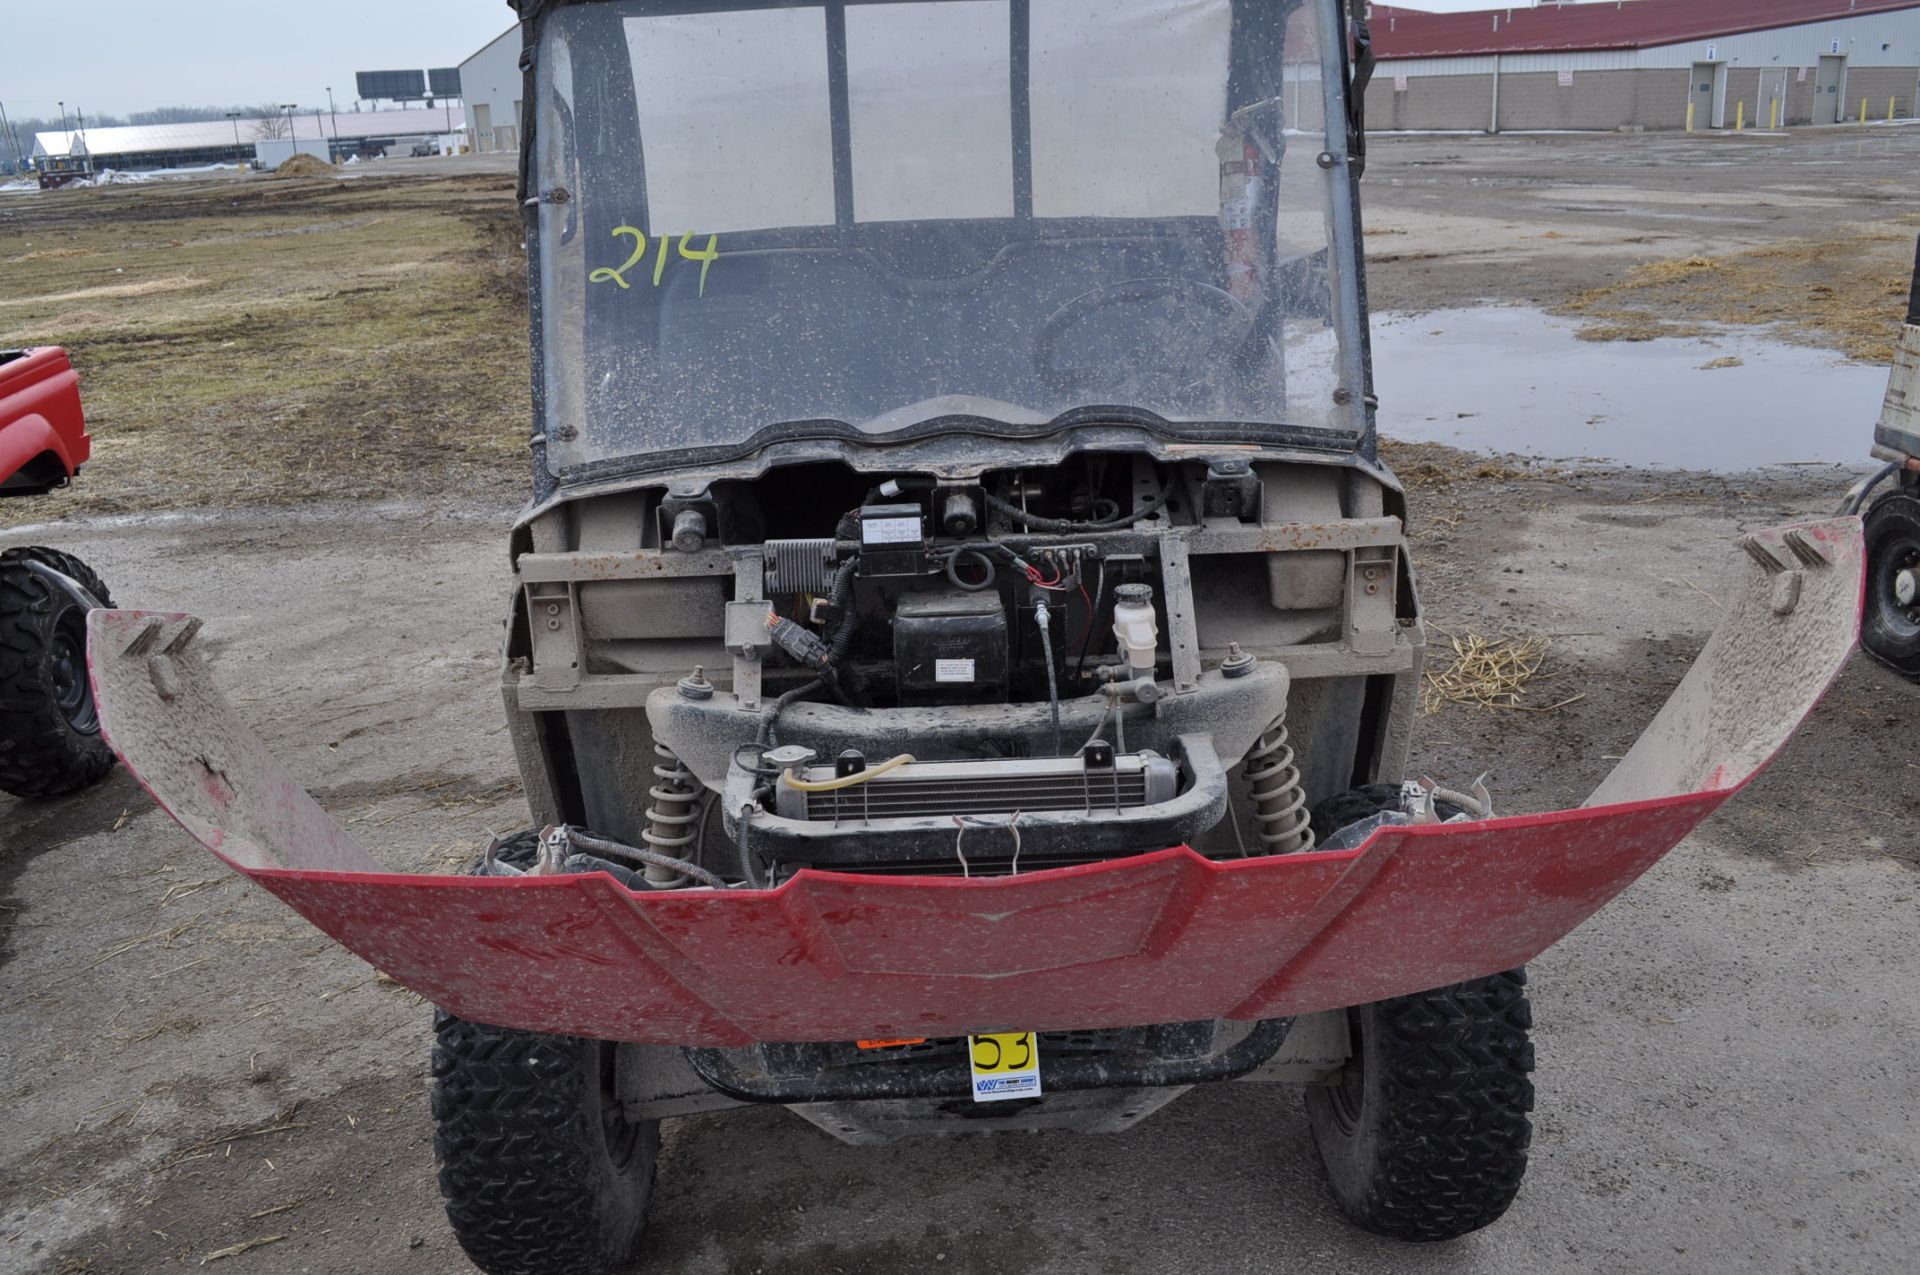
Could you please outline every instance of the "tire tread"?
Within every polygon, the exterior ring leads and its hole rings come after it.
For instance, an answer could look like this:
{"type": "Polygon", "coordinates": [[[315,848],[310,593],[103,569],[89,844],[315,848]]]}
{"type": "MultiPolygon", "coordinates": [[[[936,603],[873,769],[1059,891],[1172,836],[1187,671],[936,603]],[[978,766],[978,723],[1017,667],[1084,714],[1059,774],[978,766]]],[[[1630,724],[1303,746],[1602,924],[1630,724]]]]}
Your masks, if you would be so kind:
{"type": "Polygon", "coordinates": [[[59,600],[53,586],[25,566],[34,560],[72,578],[106,606],[114,605],[105,585],[80,558],[47,547],[26,546],[0,551],[0,790],[27,799],[53,798],[77,792],[100,780],[114,766],[115,756],[98,733],[76,732],[55,701],[45,671],[50,638],[49,626],[59,600]]]}

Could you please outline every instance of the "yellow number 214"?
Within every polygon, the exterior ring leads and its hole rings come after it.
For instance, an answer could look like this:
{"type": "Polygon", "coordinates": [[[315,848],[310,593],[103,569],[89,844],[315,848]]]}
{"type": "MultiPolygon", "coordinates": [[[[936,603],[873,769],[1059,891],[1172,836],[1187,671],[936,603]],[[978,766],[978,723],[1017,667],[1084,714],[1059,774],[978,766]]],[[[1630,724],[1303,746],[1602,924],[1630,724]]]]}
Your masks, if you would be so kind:
{"type": "MultiPolygon", "coordinates": [[[[614,238],[629,237],[635,242],[631,252],[619,267],[602,267],[592,270],[589,275],[590,282],[612,282],[625,291],[631,287],[625,275],[642,261],[649,249],[649,237],[643,229],[627,225],[614,227],[611,233],[614,238]]],[[[687,232],[680,237],[677,247],[679,258],[702,263],[697,294],[703,297],[708,271],[718,256],[716,235],[709,235],[704,248],[696,250],[688,247],[695,232],[687,232]]],[[[652,283],[656,288],[660,285],[667,265],[669,237],[662,235],[657,238],[652,283]]]]}

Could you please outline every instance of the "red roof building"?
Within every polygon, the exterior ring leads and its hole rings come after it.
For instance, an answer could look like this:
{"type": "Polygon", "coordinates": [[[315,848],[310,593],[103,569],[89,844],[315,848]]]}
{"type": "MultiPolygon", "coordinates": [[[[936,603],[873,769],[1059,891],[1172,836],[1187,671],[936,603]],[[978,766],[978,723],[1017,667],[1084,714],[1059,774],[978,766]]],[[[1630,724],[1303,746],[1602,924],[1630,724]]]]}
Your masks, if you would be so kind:
{"type": "Polygon", "coordinates": [[[1920,90],[1920,0],[1614,0],[1436,13],[1398,5],[1370,5],[1370,28],[1381,65],[1368,94],[1368,126],[1377,129],[1733,129],[1874,123],[1914,118],[1920,90]]]}
{"type": "Polygon", "coordinates": [[[1556,3],[1530,7],[1492,8],[1469,12],[1433,13],[1407,6],[1370,5],[1375,48],[1381,57],[1417,58],[1479,54],[1637,49],[1801,26],[1818,21],[1920,9],[1920,0],[1615,0],[1611,3],[1556,3]]]}

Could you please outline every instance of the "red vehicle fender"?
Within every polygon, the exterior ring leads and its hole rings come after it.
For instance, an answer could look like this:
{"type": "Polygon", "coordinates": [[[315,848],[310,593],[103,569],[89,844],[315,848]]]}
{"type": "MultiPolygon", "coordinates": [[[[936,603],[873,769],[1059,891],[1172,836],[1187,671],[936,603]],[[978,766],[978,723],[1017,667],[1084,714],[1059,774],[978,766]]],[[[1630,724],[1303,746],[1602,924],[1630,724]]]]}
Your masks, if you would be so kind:
{"type": "Polygon", "coordinates": [[[100,610],[90,614],[90,664],[104,732],[129,770],[194,838],[356,953],[437,1004],[481,1022],[610,1039],[690,1045],[948,1035],[1004,1029],[1071,1030],[1220,1017],[1254,1019],[1331,1009],[1493,973],[1529,961],[1611,900],[1753,777],[1791,735],[1841,669],[1857,638],[1865,566],[1859,520],[1842,518],[1748,536],[1749,568],[1722,625],[1649,729],[1582,808],[1472,822],[1381,829],[1357,849],[1217,862],[1181,846],[1097,864],[978,879],[802,871],[776,889],[633,892],[604,874],[508,878],[417,875],[386,870],[291,779],[220,696],[192,639],[200,623],[188,616],[100,610]]]}
{"type": "Polygon", "coordinates": [[[63,348],[41,346],[0,364],[0,491],[29,466],[41,461],[28,486],[37,490],[71,476],[90,458],[90,438],[86,430],[76,374],[63,348]]]}

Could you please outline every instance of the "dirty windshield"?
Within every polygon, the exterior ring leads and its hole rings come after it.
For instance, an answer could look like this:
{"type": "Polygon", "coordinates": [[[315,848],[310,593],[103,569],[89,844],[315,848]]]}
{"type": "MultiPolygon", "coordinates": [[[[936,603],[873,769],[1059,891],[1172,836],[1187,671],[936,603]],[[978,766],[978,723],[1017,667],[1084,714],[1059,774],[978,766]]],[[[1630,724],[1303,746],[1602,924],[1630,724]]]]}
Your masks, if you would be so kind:
{"type": "Polygon", "coordinates": [[[1208,438],[1260,439],[1309,431],[1336,445],[1350,439],[1353,343],[1336,336],[1330,272],[1335,177],[1315,159],[1329,146],[1322,60],[1332,3],[1249,0],[962,0],[746,7],[619,1],[554,8],[543,29],[536,128],[544,383],[549,460],[557,471],[822,431],[898,437],[935,429],[1022,430],[1115,418],[1208,438]]]}

